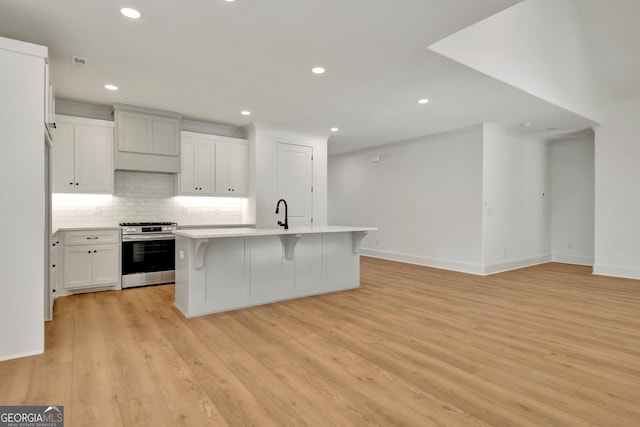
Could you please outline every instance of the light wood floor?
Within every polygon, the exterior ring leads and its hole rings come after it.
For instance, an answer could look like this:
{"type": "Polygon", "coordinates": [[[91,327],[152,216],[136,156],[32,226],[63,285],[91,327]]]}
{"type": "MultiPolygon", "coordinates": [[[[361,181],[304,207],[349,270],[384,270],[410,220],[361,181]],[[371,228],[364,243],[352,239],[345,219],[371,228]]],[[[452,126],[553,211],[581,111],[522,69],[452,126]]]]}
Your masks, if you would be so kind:
{"type": "Polygon", "coordinates": [[[46,326],[46,354],[0,363],[0,404],[65,405],[66,426],[267,426],[390,425],[440,426],[477,425],[506,426],[640,426],[640,282],[592,276],[589,268],[552,263],[484,278],[362,257],[362,285],[360,289],[185,320],[173,306],[173,285],[71,296],[56,300],[55,319],[46,326]]]}

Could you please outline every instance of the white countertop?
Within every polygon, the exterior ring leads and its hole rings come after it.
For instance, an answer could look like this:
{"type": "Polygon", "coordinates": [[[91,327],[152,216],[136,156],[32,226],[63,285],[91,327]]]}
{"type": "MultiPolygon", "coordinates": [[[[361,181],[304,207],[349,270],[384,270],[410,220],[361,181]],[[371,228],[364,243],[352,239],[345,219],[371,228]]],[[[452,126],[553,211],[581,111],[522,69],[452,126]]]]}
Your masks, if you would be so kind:
{"type": "Polygon", "coordinates": [[[89,231],[112,230],[121,230],[122,227],[118,226],[96,226],[92,227],[91,226],[87,227],[60,227],[52,230],[52,236],[60,232],[79,231],[89,231]]]}
{"type": "Polygon", "coordinates": [[[196,239],[221,238],[228,237],[249,237],[260,236],[283,235],[311,234],[320,233],[328,233],[370,231],[374,231],[378,228],[366,227],[344,226],[318,226],[314,227],[293,227],[288,230],[282,228],[274,229],[235,228],[219,229],[204,229],[182,230],[177,230],[173,232],[176,235],[196,239]]]}
{"type": "MultiPolygon", "coordinates": [[[[186,230],[203,229],[231,229],[246,228],[250,229],[254,224],[207,224],[197,225],[199,224],[191,225],[179,225],[177,226],[186,230]]],[[[96,226],[62,227],[52,228],[52,236],[60,232],[79,231],[88,231],[111,230],[120,230],[123,228],[117,224],[112,226],[96,226]]]]}

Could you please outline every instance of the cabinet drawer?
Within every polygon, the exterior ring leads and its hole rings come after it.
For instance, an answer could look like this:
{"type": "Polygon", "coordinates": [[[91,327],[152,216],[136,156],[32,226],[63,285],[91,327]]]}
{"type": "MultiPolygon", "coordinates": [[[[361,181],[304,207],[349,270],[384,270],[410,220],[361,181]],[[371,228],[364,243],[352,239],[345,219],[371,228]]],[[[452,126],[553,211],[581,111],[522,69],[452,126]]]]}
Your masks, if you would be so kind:
{"type": "Polygon", "coordinates": [[[96,244],[120,243],[120,230],[98,230],[96,231],[83,231],[65,232],[64,241],[64,245],[96,244]]]}

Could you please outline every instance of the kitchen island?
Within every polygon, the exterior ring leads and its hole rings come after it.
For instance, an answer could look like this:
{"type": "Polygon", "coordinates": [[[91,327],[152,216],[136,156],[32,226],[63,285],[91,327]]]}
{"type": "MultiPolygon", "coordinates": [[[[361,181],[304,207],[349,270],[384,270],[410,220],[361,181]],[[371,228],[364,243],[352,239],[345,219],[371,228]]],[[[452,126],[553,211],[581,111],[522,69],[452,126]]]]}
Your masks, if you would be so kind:
{"type": "Polygon", "coordinates": [[[264,229],[244,228],[176,230],[175,306],[187,317],[192,317],[290,299],[359,287],[359,250],[362,239],[371,231],[377,229],[366,227],[319,226],[288,229],[264,229]]]}

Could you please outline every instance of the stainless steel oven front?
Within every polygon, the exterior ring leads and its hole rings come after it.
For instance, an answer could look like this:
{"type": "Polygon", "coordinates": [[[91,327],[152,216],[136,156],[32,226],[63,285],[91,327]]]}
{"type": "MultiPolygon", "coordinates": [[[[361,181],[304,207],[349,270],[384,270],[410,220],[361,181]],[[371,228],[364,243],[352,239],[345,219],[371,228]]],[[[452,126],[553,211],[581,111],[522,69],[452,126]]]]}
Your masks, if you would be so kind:
{"type": "Polygon", "coordinates": [[[127,223],[123,225],[122,246],[122,287],[127,288],[168,283],[175,283],[175,236],[170,232],[176,229],[176,223],[135,223],[137,224],[127,223]]]}

